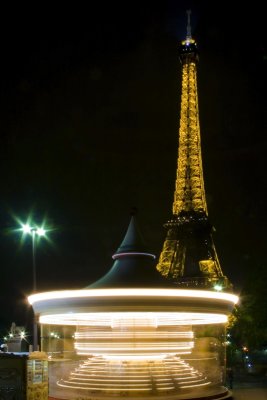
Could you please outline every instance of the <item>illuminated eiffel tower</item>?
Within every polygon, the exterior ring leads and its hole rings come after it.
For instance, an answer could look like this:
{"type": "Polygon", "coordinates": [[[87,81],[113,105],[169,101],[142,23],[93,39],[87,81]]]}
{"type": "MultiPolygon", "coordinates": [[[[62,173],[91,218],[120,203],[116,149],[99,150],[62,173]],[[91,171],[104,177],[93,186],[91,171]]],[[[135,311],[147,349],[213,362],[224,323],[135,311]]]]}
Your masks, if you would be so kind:
{"type": "Polygon", "coordinates": [[[165,225],[167,233],[157,267],[161,274],[173,282],[176,286],[201,288],[214,287],[227,289],[231,288],[231,284],[223,274],[217,255],[212,236],[213,228],[209,221],[206,201],[202,166],[201,147],[197,86],[197,68],[198,54],[196,42],[191,36],[190,15],[192,11],[188,10],[187,36],[185,40],[181,42],[179,50],[180,60],[182,64],[182,82],[179,139],[177,174],[173,205],[172,217],[165,225]]]}

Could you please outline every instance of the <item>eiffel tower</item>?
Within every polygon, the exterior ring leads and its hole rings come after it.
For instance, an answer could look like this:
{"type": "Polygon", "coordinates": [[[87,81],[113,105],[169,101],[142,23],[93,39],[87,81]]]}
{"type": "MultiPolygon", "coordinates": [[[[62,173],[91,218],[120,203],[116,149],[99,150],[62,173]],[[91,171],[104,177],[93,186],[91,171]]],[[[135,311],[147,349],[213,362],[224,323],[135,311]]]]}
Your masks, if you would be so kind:
{"type": "Polygon", "coordinates": [[[187,37],[179,46],[179,54],[182,67],[182,79],[181,102],[179,136],[177,174],[171,219],[164,225],[167,229],[167,234],[157,267],[160,273],[175,284],[175,286],[195,288],[208,288],[215,287],[219,289],[230,289],[232,285],[222,271],[214,244],[212,234],[214,229],[209,221],[204,184],[202,164],[197,84],[197,71],[198,53],[196,41],[191,37],[190,10],[187,10],[187,37]]]}

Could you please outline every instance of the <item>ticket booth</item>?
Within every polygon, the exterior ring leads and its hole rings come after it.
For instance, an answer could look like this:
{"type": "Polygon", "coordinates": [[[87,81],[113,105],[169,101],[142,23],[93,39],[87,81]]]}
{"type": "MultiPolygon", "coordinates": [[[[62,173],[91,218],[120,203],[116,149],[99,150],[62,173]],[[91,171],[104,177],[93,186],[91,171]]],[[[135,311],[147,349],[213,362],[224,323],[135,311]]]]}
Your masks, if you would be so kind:
{"type": "Polygon", "coordinates": [[[19,400],[48,400],[48,361],[45,353],[41,352],[34,352],[28,354],[0,353],[0,398],[4,400],[13,398],[19,400]]]}

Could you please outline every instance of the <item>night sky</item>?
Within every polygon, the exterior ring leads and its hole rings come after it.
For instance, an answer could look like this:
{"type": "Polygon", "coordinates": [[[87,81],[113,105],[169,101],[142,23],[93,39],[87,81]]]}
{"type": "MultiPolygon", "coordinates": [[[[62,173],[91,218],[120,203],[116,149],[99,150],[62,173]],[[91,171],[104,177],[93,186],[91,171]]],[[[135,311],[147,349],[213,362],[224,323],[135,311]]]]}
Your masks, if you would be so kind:
{"type": "Polygon", "coordinates": [[[219,2],[213,10],[204,2],[180,1],[102,2],[92,6],[90,1],[85,8],[72,4],[69,9],[44,3],[35,8],[6,8],[1,11],[0,118],[1,130],[0,164],[1,172],[0,224],[1,289],[0,326],[9,328],[12,321],[27,326],[30,313],[25,300],[32,289],[32,268],[31,237],[21,242],[21,233],[17,231],[19,221],[26,222],[29,215],[38,224],[46,223],[49,239],[38,242],[36,254],[37,286],[39,291],[84,287],[101,277],[112,265],[111,257],[121,242],[127,229],[132,207],[136,207],[139,226],[151,251],[159,256],[166,232],[162,225],[170,218],[176,171],[180,99],[181,67],[178,56],[178,42],[186,36],[186,8],[192,8],[192,33],[198,44],[200,55],[198,78],[200,117],[205,184],[210,219],[216,229],[214,240],[222,268],[239,293],[248,272],[266,265],[266,138],[267,40],[265,15],[255,1],[254,8],[232,9],[232,2],[219,2]]]}

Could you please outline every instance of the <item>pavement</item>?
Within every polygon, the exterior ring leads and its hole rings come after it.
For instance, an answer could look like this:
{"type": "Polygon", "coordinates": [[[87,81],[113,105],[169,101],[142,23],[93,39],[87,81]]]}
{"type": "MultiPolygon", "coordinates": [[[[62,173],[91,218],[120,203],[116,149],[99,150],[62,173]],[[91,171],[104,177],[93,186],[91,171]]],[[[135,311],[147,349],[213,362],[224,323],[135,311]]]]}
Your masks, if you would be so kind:
{"type": "Polygon", "coordinates": [[[235,379],[233,383],[232,396],[233,394],[233,400],[267,400],[267,376],[256,376],[244,375],[238,378],[240,379],[235,379]]]}
{"type": "Polygon", "coordinates": [[[240,388],[234,389],[232,390],[233,396],[233,400],[267,400],[267,387],[263,388],[240,388]]]}

